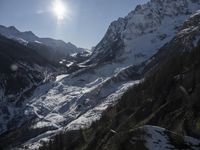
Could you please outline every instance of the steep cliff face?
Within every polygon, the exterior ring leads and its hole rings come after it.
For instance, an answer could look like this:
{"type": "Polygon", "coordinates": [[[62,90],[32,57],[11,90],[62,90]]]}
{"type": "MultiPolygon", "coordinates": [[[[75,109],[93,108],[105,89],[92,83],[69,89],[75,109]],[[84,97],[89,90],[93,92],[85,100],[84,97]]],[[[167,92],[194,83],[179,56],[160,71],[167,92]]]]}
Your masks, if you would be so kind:
{"type": "Polygon", "coordinates": [[[135,10],[131,12],[124,18],[120,18],[112,23],[111,24],[106,34],[102,40],[95,48],[91,58],[87,63],[101,63],[107,61],[112,61],[123,62],[123,64],[136,64],[147,59],[154,54],[161,47],[172,39],[174,35],[178,32],[179,28],[186,19],[193,13],[200,8],[200,4],[198,0],[174,0],[176,1],[168,0],[152,0],[146,4],[137,6],[135,10]]]}

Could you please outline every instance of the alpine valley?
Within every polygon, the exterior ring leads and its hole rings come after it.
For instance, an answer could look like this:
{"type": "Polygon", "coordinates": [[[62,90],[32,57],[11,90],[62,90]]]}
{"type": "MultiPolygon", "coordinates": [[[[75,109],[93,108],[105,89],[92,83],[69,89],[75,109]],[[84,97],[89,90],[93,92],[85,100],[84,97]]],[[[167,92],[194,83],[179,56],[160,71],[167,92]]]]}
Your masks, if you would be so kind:
{"type": "Polygon", "coordinates": [[[200,150],[200,144],[200,0],[151,0],[145,4],[139,5],[126,16],[111,23],[104,37],[91,51],[60,40],[48,38],[39,38],[30,31],[22,33],[13,26],[9,27],[0,26],[0,149],[81,150],[177,150],[200,150]]]}

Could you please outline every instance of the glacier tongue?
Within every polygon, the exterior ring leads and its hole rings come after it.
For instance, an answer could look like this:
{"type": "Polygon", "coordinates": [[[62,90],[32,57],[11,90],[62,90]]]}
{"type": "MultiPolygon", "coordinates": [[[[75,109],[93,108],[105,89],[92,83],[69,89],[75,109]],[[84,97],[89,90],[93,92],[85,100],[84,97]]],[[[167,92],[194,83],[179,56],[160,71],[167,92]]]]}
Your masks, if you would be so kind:
{"type": "MultiPolygon", "coordinates": [[[[131,81],[127,83],[123,81],[118,82],[114,83],[111,78],[107,78],[104,80],[101,78],[97,78],[97,80],[93,82],[89,83],[84,87],[77,85],[73,85],[72,81],[76,82],[77,78],[73,79],[73,78],[67,75],[65,76],[64,75],[57,77],[57,80],[53,83],[41,86],[35,92],[24,108],[25,115],[29,116],[30,114],[34,114],[43,121],[47,125],[54,125],[54,127],[60,127],[64,124],[66,125],[72,121],[78,118],[84,114],[86,119],[89,114],[90,118],[86,120],[95,120],[92,117],[96,118],[96,116],[91,115],[95,112],[99,115],[106,107],[114,102],[128,87],[138,82],[136,81],[131,81]],[[98,112],[99,107],[101,107],[100,111],[98,112]]],[[[41,120],[35,126],[39,128],[41,120]]],[[[42,123],[42,128],[44,125],[42,123]]]]}

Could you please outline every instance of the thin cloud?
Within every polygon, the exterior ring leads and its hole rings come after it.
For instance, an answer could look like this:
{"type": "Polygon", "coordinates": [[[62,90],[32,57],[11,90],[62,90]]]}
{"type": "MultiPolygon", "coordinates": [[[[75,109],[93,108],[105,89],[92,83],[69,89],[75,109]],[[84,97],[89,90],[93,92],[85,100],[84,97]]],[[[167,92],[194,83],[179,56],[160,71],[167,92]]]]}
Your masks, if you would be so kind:
{"type": "Polygon", "coordinates": [[[42,10],[38,10],[37,12],[36,10],[36,14],[42,14],[46,12],[47,11],[42,10]]]}

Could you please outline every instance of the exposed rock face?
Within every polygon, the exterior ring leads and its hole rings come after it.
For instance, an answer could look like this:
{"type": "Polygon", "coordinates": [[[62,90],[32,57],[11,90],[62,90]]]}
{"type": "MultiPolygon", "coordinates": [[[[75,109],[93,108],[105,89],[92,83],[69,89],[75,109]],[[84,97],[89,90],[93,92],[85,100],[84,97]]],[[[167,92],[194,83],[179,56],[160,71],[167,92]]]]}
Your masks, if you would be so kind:
{"type": "Polygon", "coordinates": [[[200,4],[198,0],[152,0],[146,4],[137,6],[135,10],[131,12],[124,18],[120,18],[112,23],[111,24],[106,34],[102,40],[95,48],[91,58],[87,63],[101,63],[105,61],[121,60],[124,64],[128,64],[137,63],[143,61],[153,55],[161,47],[166,43],[170,41],[177,32],[179,28],[186,19],[193,13],[200,8],[200,4]]]}

